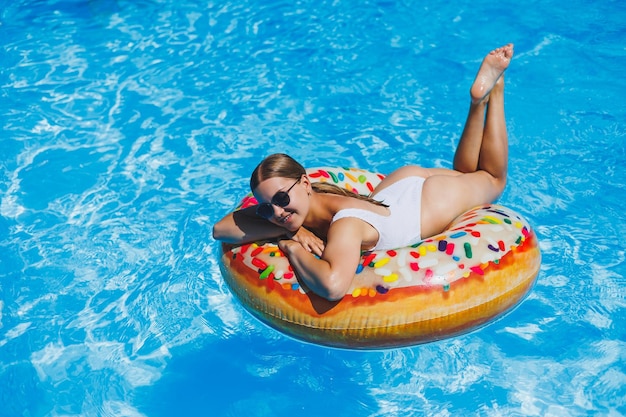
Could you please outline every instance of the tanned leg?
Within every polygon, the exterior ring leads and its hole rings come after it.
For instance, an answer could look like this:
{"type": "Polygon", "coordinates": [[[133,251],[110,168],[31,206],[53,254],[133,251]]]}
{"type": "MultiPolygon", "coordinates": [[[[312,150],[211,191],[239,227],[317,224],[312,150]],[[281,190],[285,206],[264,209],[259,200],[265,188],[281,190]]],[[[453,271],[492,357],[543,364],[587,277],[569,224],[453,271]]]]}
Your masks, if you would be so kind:
{"type": "Polygon", "coordinates": [[[499,186],[503,189],[506,182],[507,171],[508,167],[508,137],[505,120],[504,107],[504,78],[502,75],[489,94],[489,101],[482,143],[479,157],[478,168],[487,172],[495,179],[499,186]]]}
{"type": "Polygon", "coordinates": [[[487,100],[483,100],[477,103],[471,103],[465,125],[457,148],[454,156],[453,165],[454,170],[464,173],[471,172],[475,172],[478,168],[479,157],[483,140],[485,117],[485,111],[487,104],[487,100]]]}
{"type": "MultiPolygon", "coordinates": [[[[489,94],[501,78],[504,72],[508,66],[513,55],[513,45],[509,44],[492,51],[485,57],[480,67],[470,91],[471,103],[465,126],[454,157],[454,170],[464,173],[473,172],[485,168],[480,166],[480,156],[483,151],[483,141],[485,133],[485,111],[489,101],[489,94]]],[[[490,145],[485,148],[489,150],[494,147],[490,145]]],[[[502,121],[504,116],[502,111],[502,121]]]]}

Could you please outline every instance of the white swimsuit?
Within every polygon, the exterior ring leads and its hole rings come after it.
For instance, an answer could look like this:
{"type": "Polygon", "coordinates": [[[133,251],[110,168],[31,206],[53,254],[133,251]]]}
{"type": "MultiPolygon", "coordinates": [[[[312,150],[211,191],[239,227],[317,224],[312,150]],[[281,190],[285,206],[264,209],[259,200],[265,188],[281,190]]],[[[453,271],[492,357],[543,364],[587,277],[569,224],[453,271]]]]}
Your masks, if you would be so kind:
{"type": "Polygon", "coordinates": [[[360,209],[347,209],[339,210],[334,216],[331,223],[345,217],[358,218],[372,225],[378,232],[379,238],[373,250],[382,250],[393,249],[412,245],[421,240],[421,197],[422,189],[425,179],[417,176],[411,176],[400,180],[384,189],[373,198],[389,205],[390,214],[387,216],[378,214],[368,210],[360,209]]]}

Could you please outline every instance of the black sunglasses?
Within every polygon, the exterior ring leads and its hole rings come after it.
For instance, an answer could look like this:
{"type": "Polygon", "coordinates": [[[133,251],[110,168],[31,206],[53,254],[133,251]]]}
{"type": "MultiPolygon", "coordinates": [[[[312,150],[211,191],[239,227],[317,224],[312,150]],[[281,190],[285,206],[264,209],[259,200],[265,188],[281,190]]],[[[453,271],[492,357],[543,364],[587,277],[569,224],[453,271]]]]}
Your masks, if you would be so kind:
{"type": "Polygon", "coordinates": [[[285,191],[278,191],[272,198],[270,203],[262,203],[257,206],[256,213],[259,216],[266,219],[270,219],[274,214],[274,208],[271,206],[274,205],[283,208],[289,205],[290,201],[289,192],[294,186],[300,182],[300,178],[290,187],[285,191]]]}

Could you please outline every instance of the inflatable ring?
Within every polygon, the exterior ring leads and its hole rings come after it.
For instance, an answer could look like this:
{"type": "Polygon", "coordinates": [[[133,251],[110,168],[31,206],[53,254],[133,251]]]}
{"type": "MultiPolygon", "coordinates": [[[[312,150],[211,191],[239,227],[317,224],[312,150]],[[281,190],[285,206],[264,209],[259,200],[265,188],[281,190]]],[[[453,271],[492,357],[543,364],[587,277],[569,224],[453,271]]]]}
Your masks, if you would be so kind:
{"type": "MultiPolygon", "coordinates": [[[[246,309],[263,322],[284,333],[301,340],[332,347],[360,349],[374,349],[406,346],[438,340],[467,332],[487,323],[509,311],[523,299],[533,286],[540,267],[541,256],[535,233],[520,215],[503,206],[487,205],[470,210],[453,221],[445,232],[411,246],[393,250],[364,252],[349,291],[341,301],[331,302],[309,291],[300,284],[287,259],[274,242],[261,242],[236,246],[223,244],[220,265],[227,284],[246,309]]],[[[323,167],[307,170],[311,181],[330,181],[358,193],[369,194],[384,176],[360,169],[323,167]]],[[[253,196],[249,195],[243,199],[239,209],[257,203],[253,196]]]]}

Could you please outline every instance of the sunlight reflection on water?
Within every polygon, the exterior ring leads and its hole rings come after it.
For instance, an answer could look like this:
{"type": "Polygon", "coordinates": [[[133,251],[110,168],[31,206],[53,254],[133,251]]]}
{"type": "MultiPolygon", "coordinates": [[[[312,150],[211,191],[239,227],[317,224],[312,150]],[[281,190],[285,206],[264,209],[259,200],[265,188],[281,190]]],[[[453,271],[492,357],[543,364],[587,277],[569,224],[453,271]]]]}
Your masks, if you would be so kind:
{"type": "Polygon", "coordinates": [[[624,6],[575,1],[566,19],[554,15],[551,3],[522,8],[506,3],[437,5],[409,3],[300,2],[187,3],[78,1],[2,2],[0,27],[4,41],[0,82],[5,102],[0,118],[3,129],[0,186],[0,401],[5,405],[0,415],[199,415],[315,415],[333,409],[336,415],[626,415],[624,321],[625,252],[622,247],[626,144],[625,86],[617,82],[626,66],[619,40],[624,6]],[[533,292],[518,308],[494,324],[464,336],[412,348],[376,352],[332,350],[291,340],[251,319],[224,285],[217,262],[218,246],[210,237],[211,225],[246,193],[249,173],[262,156],[277,150],[291,153],[306,165],[354,166],[385,172],[405,163],[448,166],[465,117],[468,87],[483,54],[505,34],[516,42],[517,55],[507,75],[507,113],[511,146],[509,184],[501,202],[524,214],[537,229],[543,255],[542,271],[533,292]]]}

